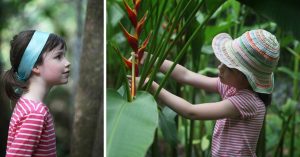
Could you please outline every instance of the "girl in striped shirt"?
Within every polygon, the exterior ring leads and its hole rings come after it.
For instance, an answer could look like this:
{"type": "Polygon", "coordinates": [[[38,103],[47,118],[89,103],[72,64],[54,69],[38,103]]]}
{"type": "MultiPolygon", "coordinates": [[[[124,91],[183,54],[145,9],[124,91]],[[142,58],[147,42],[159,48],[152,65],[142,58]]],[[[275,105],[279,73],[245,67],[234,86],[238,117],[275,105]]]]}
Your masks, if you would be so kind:
{"type": "MultiPolygon", "coordinates": [[[[214,129],[212,143],[212,156],[217,157],[237,157],[256,156],[256,147],[261,128],[263,123],[267,105],[271,104],[271,94],[273,89],[274,83],[273,71],[277,64],[279,57],[279,45],[275,36],[264,30],[259,29],[245,32],[242,36],[233,40],[228,34],[222,33],[215,36],[212,42],[212,46],[215,55],[221,63],[218,67],[219,71],[219,77],[207,77],[191,71],[180,65],[176,65],[170,76],[180,83],[187,84],[213,92],[217,92],[221,95],[222,100],[218,102],[191,105],[191,103],[177,96],[172,94],[163,88],[158,97],[162,102],[182,116],[190,119],[203,120],[217,120],[214,129]]],[[[165,73],[169,70],[173,63],[171,61],[165,60],[161,66],[159,71],[165,73]]],[[[158,89],[158,84],[154,82],[151,87],[151,91],[154,92],[158,89]]],[[[142,65],[146,56],[146,54],[141,61],[142,65]]]]}
{"type": "Polygon", "coordinates": [[[60,37],[54,34],[32,30],[24,31],[13,37],[10,43],[11,45],[10,55],[11,69],[6,72],[4,76],[5,88],[7,96],[12,100],[16,102],[11,119],[9,127],[8,138],[6,152],[6,157],[28,157],[32,156],[37,157],[43,156],[52,157],[56,157],[56,139],[52,116],[48,108],[43,102],[43,100],[51,88],[55,85],[64,84],[68,82],[70,67],[70,63],[65,57],[66,45],[64,40],[60,37]]]}

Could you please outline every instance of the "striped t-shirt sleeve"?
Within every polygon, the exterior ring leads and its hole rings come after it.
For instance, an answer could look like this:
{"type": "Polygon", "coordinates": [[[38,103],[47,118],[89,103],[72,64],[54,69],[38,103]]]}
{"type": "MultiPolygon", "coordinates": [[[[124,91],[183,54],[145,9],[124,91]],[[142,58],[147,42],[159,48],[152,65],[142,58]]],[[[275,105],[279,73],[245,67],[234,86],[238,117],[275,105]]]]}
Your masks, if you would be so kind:
{"type": "Polygon", "coordinates": [[[250,119],[254,117],[258,112],[258,106],[257,100],[254,94],[246,90],[243,90],[239,91],[232,96],[228,97],[228,94],[232,92],[234,88],[222,83],[219,78],[217,83],[217,87],[218,91],[221,96],[223,100],[226,99],[228,99],[238,110],[242,119],[250,119]]]}
{"type": "Polygon", "coordinates": [[[248,92],[246,91],[240,91],[235,95],[227,99],[237,108],[240,113],[241,118],[244,119],[250,119],[257,115],[258,111],[258,107],[254,96],[248,92]]]}
{"type": "Polygon", "coordinates": [[[11,145],[7,151],[6,157],[11,157],[24,156],[22,157],[28,156],[32,156],[34,148],[37,147],[38,144],[40,140],[44,124],[46,122],[46,118],[45,115],[38,113],[29,113],[19,125],[20,128],[18,132],[14,133],[17,134],[13,137],[16,137],[11,141],[11,145]]]}

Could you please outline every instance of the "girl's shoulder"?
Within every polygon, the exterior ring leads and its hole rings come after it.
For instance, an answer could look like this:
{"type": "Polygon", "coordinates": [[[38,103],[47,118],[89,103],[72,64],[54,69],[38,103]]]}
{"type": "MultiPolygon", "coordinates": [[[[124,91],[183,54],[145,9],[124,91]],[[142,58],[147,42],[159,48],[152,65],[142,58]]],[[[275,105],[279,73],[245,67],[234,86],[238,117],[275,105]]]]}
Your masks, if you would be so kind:
{"type": "Polygon", "coordinates": [[[15,107],[18,111],[19,112],[26,114],[34,113],[37,114],[41,114],[45,116],[46,115],[49,113],[49,109],[48,108],[43,102],[31,100],[23,97],[21,97],[18,101],[15,107]]]}

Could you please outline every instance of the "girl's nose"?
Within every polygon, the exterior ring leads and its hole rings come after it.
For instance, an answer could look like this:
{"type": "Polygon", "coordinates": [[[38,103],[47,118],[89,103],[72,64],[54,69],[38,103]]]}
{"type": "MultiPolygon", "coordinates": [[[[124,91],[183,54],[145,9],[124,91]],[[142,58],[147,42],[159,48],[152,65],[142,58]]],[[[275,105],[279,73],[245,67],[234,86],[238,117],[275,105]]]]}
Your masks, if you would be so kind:
{"type": "Polygon", "coordinates": [[[223,63],[219,64],[218,67],[219,70],[220,72],[223,65],[223,63]]]}
{"type": "Polygon", "coordinates": [[[219,63],[218,69],[220,74],[222,74],[224,71],[224,67],[225,67],[223,63],[221,63],[220,65],[219,63]]]}
{"type": "Polygon", "coordinates": [[[66,61],[65,66],[68,67],[72,64],[66,59],[66,61]]]}

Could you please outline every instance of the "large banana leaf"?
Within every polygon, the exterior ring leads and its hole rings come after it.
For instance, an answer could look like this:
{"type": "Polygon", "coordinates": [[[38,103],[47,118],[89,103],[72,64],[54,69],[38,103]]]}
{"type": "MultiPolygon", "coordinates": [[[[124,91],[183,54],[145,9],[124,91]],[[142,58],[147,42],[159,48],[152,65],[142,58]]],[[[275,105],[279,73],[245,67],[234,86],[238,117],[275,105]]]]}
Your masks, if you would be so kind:
{"type": "Polygon", "coordinates": [[[154,137],[155,130],[158,125],[158,114],[157,105],[153,96],[146,92],[137,91],[136,100],[135,98],[132,102],[128,102],[116,91],[108,88],[107,93],[107,157],[144,157],[149,147],[153,141],[154,137]]]}
{"type": "Polygon", "coordinates": [[[164,107],[162,111],[163,112],[159,112],[159,121],[160,119],[159,125],[163,134],[163,135],[167,142],[173,146],[177,146],[175,145],[179,142],[177,138],[177,128],[175,120],[177,113],[172,110],[168,107],[164,107]]]}

